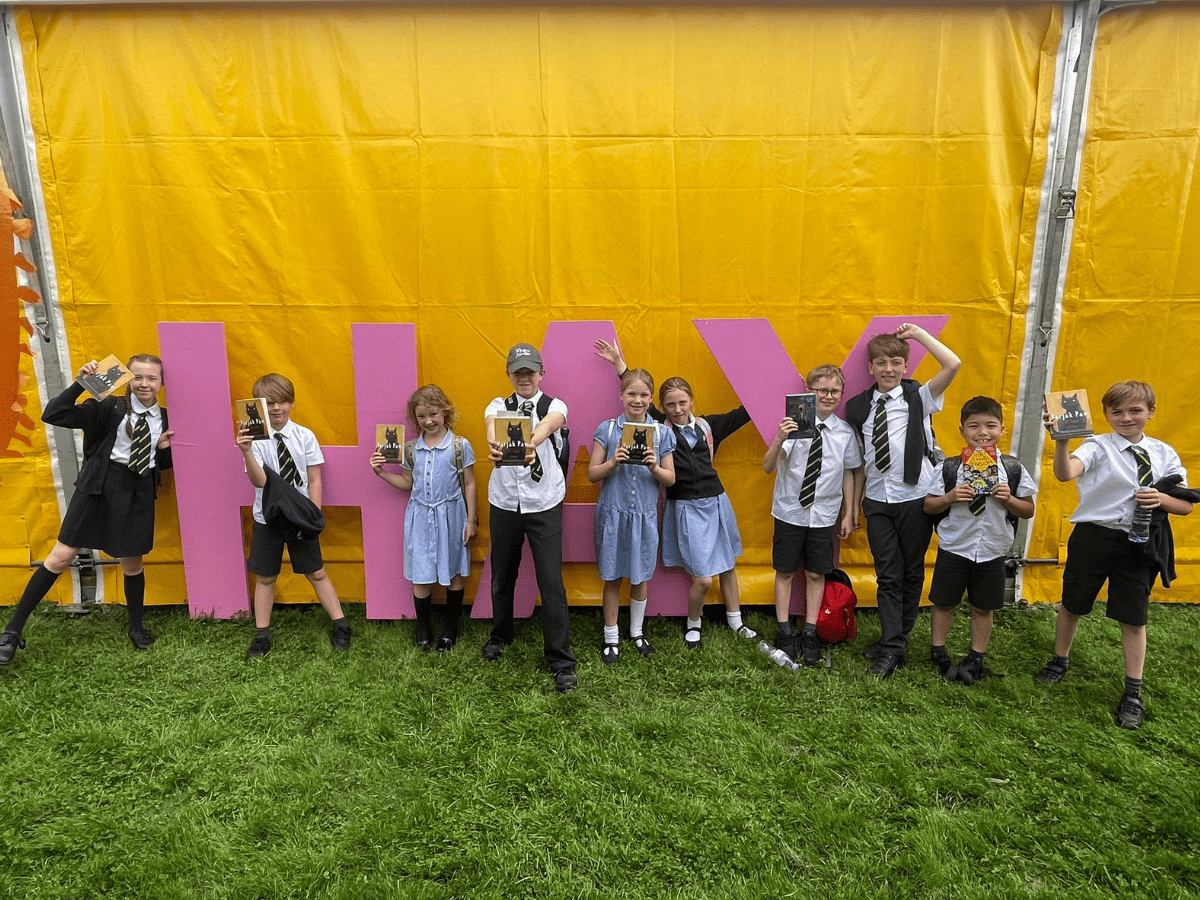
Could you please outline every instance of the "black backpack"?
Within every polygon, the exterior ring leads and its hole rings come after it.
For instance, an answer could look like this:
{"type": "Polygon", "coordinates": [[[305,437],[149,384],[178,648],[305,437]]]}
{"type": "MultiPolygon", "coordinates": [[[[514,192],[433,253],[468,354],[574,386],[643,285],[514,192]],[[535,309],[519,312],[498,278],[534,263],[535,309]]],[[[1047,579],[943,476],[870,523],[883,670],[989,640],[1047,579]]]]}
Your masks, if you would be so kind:
{"type": "MultiPolygon", "coordinates": [[[[551,436],[555,455],[566,481],[570,463],[570,453],[569,428],[565,425],[551,436]]],[[[536,406],[539,421],[548,415],[550,405],[554,398],[543,393],[536,406]]],[[[518,396],[514,393],[505,399],[505,408],[513,413],[518,410],[520,402],[518,396]]]]}
{"type": "MultiPolygon", "coordinates": [[[[1006,454],[1001,454],[1000,460],[1006,471],[1008,484],[1012,496],[1016,498],[1021,476],[1021,466],[1018,459],[1006,454]]],[[[945,458],[942,463],[942,471],[944,492],[948,493],[955,487],[957,480],[957,474],[962,464],[961,456],[954,456],[945,458]]],[[[949,515],[950,507],[932,516],[934,528],[949,515]]],[[[1006,512],[1006,520],[1016,534],[1018,517],[1010,512],[1006,512]]]]}

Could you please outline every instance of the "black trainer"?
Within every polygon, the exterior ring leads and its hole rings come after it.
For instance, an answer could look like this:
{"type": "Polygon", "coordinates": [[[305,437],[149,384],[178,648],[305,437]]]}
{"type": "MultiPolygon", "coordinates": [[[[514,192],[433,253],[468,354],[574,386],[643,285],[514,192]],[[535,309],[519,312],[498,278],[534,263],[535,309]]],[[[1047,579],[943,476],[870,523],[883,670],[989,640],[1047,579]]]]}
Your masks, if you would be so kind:
{"type": "Polygon", "coordinates": [[[810,667],[815,667],[819,665],[820,659],[820,641],[815,632],[810,632],[804,631],[801,636],[801,654],[803,658],[804,665],[810,667]]]}
{"type": "Polygon", "coordinates": [[[556,685],[556,690],[560,693],[566,693],[575,690],[578,686],[578,679],[574,669],[565,669],[554,673],[554,677],[556,685]]]}
{"type": "Polygon", "coordinates": [[[489,661],[497,661],[503,654],[508,645],[492,637],[483,645],[482,652],[483,658],[489,661]]]}
{"type": "Polygon", "coordinates": [[[953,663],[943,647],[940,651],[931,650],[930,657],[931,664],[936,668],[941,676],[947,677],[953,666],[953,663]]]}
{"type": "Polygon", "coordinates": [[[265,635],[258,635],[256,634],[246,654],[247,659],[259,657],[264,657],[269,654],[271,647],[271,638],[269,634],[265,635]]]}
{"type": "Polygon", "coordinates": [[[344,652],[350,650],[350,645],[352,632],[350,627],[345,624],[340,624],[334,626],[329,635],[330,643],[335,650],[344,652]]]}
{"type": "Polygon", "coordinates": [[[1040,683],[1058,683],[1063,679],[1067,671],[1069,664],[1068,662],[1059,662],[1058,658],[1054,657],[1034,676],[1035,680],[1040,683]]]}
{"type": "Polygon", "coordinates": [[[796,635],[792,633],[786,635],[777,633],[775,640],[775,648],[782,650],[794,663],[797,653],[796,635]]]}
{"type": "Polygon", "coordinates": [[[11,632],[5,631],[0,633],[0,665],[7,665],[11,663],[18,649],[24,649],[26,645],[24,640],[18,634],[11,632]]]}
{"type": "Polygon", "coordinates": [[[969,686],[986,677],[996,674],[986,667],[982,658],[974,658],[967,656],[956,666],[957,680],[965,685],[969,686]]]}
{"type": "Polygon", "coordinates": [[[1122,697],[1117,707],[1115,715],[1116,724],[1123,728],[1134,730],[1142,727],[1144,715],[1144,705],[1141,697],[1126,693],[1122,697]]]}

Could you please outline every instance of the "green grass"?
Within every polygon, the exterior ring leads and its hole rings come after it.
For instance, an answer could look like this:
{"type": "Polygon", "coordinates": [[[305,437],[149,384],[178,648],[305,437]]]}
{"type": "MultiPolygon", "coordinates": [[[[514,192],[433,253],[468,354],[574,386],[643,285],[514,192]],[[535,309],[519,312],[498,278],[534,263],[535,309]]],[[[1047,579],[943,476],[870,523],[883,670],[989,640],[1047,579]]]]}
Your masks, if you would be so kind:
{"type": "MultiPolygon", "coordinates": [[[[368,623],[353,609],[354,645],[349,655],[332,652],[320,610],[278,609],[271,656],[246,664],[249,624],[189,620],[184,610],[148,613],[157,645],[140,655],[126,642],[124,610],[110,608],[75,621],[41,609],[26,630],[29,646],[0,677],[0,896],[28,898],[633,898],[745,898],[1190,897],[1200,895],[1200,688],[1195,684],[1200,608],[1156,607],[1151,610],[1146,727],[1131,734],[1111,722],[1123,682],[1117,626],[1098,615],[1082,623],[1066,681],[1044,688],[1029,677],[1049,656],[1054,611],[1034,608],[999,613],[988,665],[1009,676],[968,687],[941,682],[927,664],[928,617],[917,623],[911,664],[886,684],[869,680],[859,651],[878,636],[878,620],[863,614],[856,645],[834,649],[832,669],[785,671],[711,621],[700,652],[683,650],[679,622],[654,619],[647,629],[659,652],[645,661],[626,644],[616,666],[601,666],[599,619],[587,612],[571,617],[582,687],[558,696],[541,657],[540,631],[526,624],[500,663],[488,664],[478,655],[488,627],[472,621],[454,653],[422,655],[412,647],[412,624],[368,623]]],[[[950,637],[955,657],[966,648],[965,616],[950,637]]],[[[749,624],[774,634],[764,615],[749,624]]]]}

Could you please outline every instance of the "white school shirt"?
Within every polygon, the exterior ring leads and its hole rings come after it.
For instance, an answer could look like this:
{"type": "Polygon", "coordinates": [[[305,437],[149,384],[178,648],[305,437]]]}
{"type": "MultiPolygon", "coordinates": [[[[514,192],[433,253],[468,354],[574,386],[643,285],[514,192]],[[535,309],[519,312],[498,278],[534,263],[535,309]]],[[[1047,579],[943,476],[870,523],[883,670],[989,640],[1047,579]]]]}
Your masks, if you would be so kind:
{"type": "MultiPolygon", "coordinates": [[[[1007,512],[1003,504],[993,497],[988,497],[983,512],[977,516],[971,513],[968,502],[950,504],[947,515],[937,526],[939,547],[958,556],[977,562],[986,562],[1006,555],[1013,543],[1014,533],[1007,519],[1007,512]]],[[[930,474],[923,486],[927,496],[942,497],[947,493],[940,464],[930,474]]],[[[1014,497],[1027,500],[1037,493],[1037,487],[1025,467],[1020,465],[1021,476],[1014,497]]],[[[962,465],[956,467],[956,485],[966,483],[962,465]]],[[[1007,468],[1003,468],[1001,479],[1008,484],[1007,468]]]]}
{"type": "MultiPolygon", "coordinates": [[[[909,419],[909,405],[902,397],[902,384],[884,394],[873,388],[867,418],[863,425],[863,453],[866,473],[865,496],[878,502],[897,503],[925,497],[923,485],[934,465],[922,455],[920,476],[914,486],[904,482],[904,459],[905,441],[909,419]],[[884,395],[889,399],[885,407],[889,441],[891,464],[887,472],[879,472],[875,465],[875,453],[872,441],[874,416],[877,400],[884,395]]],[[[918,394],[922,407],[926,441],[931,448],[935,446],[933,438],[930,416],[943,408],[944,394],[934,397],[926,384],[921,384],[918,394]]]]}
{"type": "Polygon", "coordinates": [[[127,422],[131,428],[136,426],[137,416],[144,412],[148,413],[146,421],[150,429],[151,446],[150,465],[152,470],[155,465],[157,445],[162,433],[162,409],[157,403],[151,407],[145,407],[136,396],[130,395],[129,399],[131,412],[127,414],[118,426],[117,436],[110,455],[110,461],[125,465],[129,463],[132,440],[126,429],[127,422]]]}
{"type": "Polygon", "coordinates": [[[843,500],[843,480],[845,471],[862,465],[862,457],[857,439],[850,425],[833,414],[816,424],[825,426],[822,435],[821,471],[817,481],[815,500],[810,508],[804,508],[798,500],[812,442],[812,438],[800,438],[784,441],[777,465],[772,505],[772,517],[799,527],[824,527],[836,524],[843,500]]]}
{"type": "MultiPolygon", "coordinates": [[[[533,482],[531,466],[495,466],[489,479],[488,498],[491,506],[513,512],[534,513],[552,509],[564,500],[566,488],[563,473],[555,456],[554,441],[552,436],[538,446],[535,451],[543,469],[543,476],[540,482],[533,482]]],[[[509,411],[505,405],[506,396],[493,399],[485,409],[484,420],[509,411]]],[[[529,401],[534,405],[531,414],[531,432],[536,429],[541,420],[538,416],[537,405],[543,394],[539,390],[529,401]]],[[[560,413],[566,421],[567,405],[559,399],[551,399],[547,414],[560,413]]],[[[526,401],[518,395],[518,406],[526,401]]]]}
{"type": "MultiPolygon", "coordinates": [[[[274,434],[281,434],[297,468],[301,481],[297,488],[305,497],[309,497],[308,466],[324,464],[323,454],[313,431],[290,420],[277,432],[271,431],[269,438],[252,441],[251,448],[254,458],[263,468],[279,472],[279,463],[274,434]]],[[[255,521],[265,525],[265,519],[262,512],[262,488],[256,488],[253,512],[255,521]]]]}
{"type": "Polygon", "coordinates": [[[1135,504],[1133,497],[1137,484],[1135,456],[1127,448],[1137,446],[1146,452],[1150,460],[1153,481],[1175,474],[1181,475],[1185,487],[1187,474],[1176,451],[1166,443],[1145,435],[1136,445],[1114,432],[1088,437],[1071,455],[1083,463],[1084,471],[1075,481],[1080,501],[1070,518],[1071,523],[1089,522],[1128,532],[1135,504]]]}

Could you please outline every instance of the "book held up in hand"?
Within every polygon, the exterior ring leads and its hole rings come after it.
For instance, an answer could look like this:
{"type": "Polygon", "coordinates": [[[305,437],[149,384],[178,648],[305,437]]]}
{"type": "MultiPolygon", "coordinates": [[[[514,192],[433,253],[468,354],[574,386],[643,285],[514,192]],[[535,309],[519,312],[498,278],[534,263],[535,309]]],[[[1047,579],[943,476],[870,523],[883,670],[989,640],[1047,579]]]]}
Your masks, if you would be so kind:
{"type": "Polygon", "coordinates": [[[785,396],[785,416],[792,419],[798,426],[797,430],[788,435],[788,439],[811,438],[816,436],[816,396],[813,392],[802,394],[789,394],[785,396]]]}
{"type": "Polygon", "coordinates": [[[245,426],[248,434],[254,440],[263,440],[269,437],[267,425],[268,417],[265,398],[250,398],[236,401],[234,408],[239,431],[245,426]]]}
{"type": "Polygon", "coordinates": [[[501,412],[494,417],[494,430],[495,438],[501,445],[502,458],[494,465],[499,466],[525,466],[526,448],[532,436],[531,419],[522,413],[501,412]]]}
{"type": "Polygon", "coordinates": [[[656,429],[654,423],[631,423],[627,422],[623,426],[621,441],[621,446],[625,447],[628,453],[628,458],[625,462],[644,465],[648,455],[653,456],[655,449],[655,439],[656,429]]]}
{"type": "Polygon", "coordinates": [[[97,400],[103,400],[125,385],[132,379],[132,375],[125,365],[114,355],[109,355],[99,361],[97,372],[90,375],[82,376],[77,379],[81,386],[86,390],[97,400]]]}
{"type": "Polygon", "coordinates": [[[1086,390],[1079,389],[1074,391],[1049,392],[1044,395],[1044,408],[1053,420],[1049,427],[1050,439],[1057,440],[1088,437],[1094,434],[1093,423],[1086,390]]]}
{"type": "Polygon", "coordinates": [[[972,487],[976,494],[983,495],[991,494],[1000,481],[1000,453],[994,445],[987,445],[983,447],[970,447],[964,448],[961,455],[963,468],[964,483],[972,487]]]}
{"type": "Polygon", "coordinates": [[[376,444],[386,463],[400,463],[405,437],[405,430],[403,425],[376,425],[376,444]]]}

